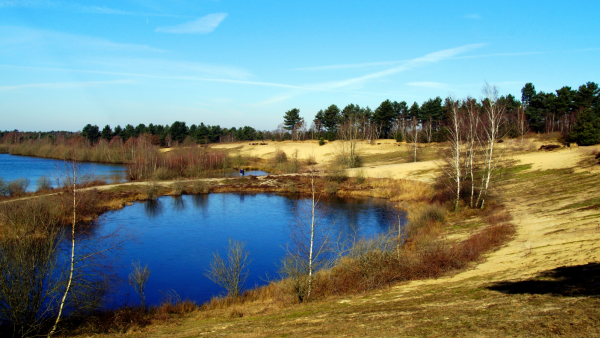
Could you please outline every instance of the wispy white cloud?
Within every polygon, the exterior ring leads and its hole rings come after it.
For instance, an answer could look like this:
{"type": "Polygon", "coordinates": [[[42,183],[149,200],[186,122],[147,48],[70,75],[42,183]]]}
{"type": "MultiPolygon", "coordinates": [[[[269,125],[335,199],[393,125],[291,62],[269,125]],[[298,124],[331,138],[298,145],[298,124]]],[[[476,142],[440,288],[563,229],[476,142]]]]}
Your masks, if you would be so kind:
{"type": "Polygon", "coordinates": [[[468,14],[462,17],[462,18],[467,19],[482,19],[482,16],[480,14],[476,13],[470,13],[472,14],[468,14]]]}
{"type": "Polygon", "coordinates": [[[197,19],[192,21],[186,22],[178,25],[172,26],[159,27],[154,31],[158,32],[180,34],[205,34],[213,32],[219,25],[228,15],[227,13],[213,13],[197,19]]]}
{"type": "Polygon", "coordinates": [[[204,82],[225,83],[257,86],[268,87],[285,88],[283,89],[309,90],[309,88],[300,86],[279,83],[241,80],[218,78],[213,78],[193,76],[178,76],[160,75],[137,73],[133,73],[109,71],[97,70],[73,69],[42,67],[16,66],[10,65],[0,65],[0,68],[15,68],[30,69],[44,71],[52,71],[78,73],[99,74],[125,76],[144,78],[170,80],[179,80],[204,82]]]}
{"type": "Polygon", "coordinates": [[[90,49],[106,51],[113,51],[117,50],[122,51],[145,52],[164,52],[163,50],[151,47],[147,45],[131,44],[114,42],[107,39],[66,33],[49,30],[42,30],[30,28],[9,26],[0,26],[0,46],[18,46],[25,47],[48,46],[56,47],[66,49],[76,49],[83,52],[86,49],[90,49]]]}
{"type": "Polygon", "coordinates": [[[499,53],[483,54],[477,55],[461,56],[453,57],[456,59],[460,59],[479,58],[491,57],[506,56],[521,56],[532,55],[547,54],[551,52],[514,52],[512,53],[499,53]]]}
{"type": "Polygon", "coordinates": [[[0,8],[8,8],[12,7],[27,8],[59,9],[83,13],[119,15],[146,16],[157,16],[178,17],[182,16],[159,13],[150,13],[126,11],[118,9],[106,7],[107,6],[85,5],[76,3],[61,1],[39,0],[5,0],[0,2],[0,8]]]}
{"type": "Polygon", "coordinates": [[[130,80],[113,80],[111,81],[92,81],[70,82],[44,83],[37,83],[14,85],[10,85],[0,86],[0,92],[5,91],[34,88],[53,89],[78,88],[102,85],[119,84],[129,84],[134,83],[130,80]]]}
{"type": "Polygon", "coordinates": [[[368,69],[378,67],[394,65],[402,63],[408,60],[399,60],[397,61],[370,62],[366,63],[346,64],[330,65],[310,67],[295,68],[290,70],[305,71],[310,71],[333,70],[356,69],[368,69]]]}
{"type": "Polygon", "coordinates": [[[430,64],[439,62],[453,57],[460,54],[483,47],[486,44],[471,44],[459,47],[443,50],[425,55],[408,61],[401,65],[384,70],[357,77],[344,80],[319,84],[312,86],[315,90],[334,89],[368,81],[388,76],[407,71],[430,64]]]}
{"type": "Polygon", "coordinates": [[[364,85],[364,83],[393,75],[410,70],[453,58],[457,55],[471,51],[485,46],[487,44],[471,44],[463,46],[439,51],[432,53],[407,61],[400,65],[380,71],[357,77],[337,81],[333,81],[307,85],[303,86],[304,90],[297,90],[262,101],[256,104],[263,105],[278,102],[309,92],[322,91],[337,91],[351,86],[355,87],[364,85]]]}
{"type": "Polygon", "coordinates": [[[243,80],[253,77],[253,74],[247,70],[239,67],[227,65],[197,62],[152,58],[147,57],[142,58],[117,57],[113,58],[102,57],[100,58],[87,59],[81,66],[87,68],[91,66],[95,69],[100,69],[118,72],[136,73],[147,74],[176,76],[180,75],[185,76],[201,76],[222,77],[243,80]]]}

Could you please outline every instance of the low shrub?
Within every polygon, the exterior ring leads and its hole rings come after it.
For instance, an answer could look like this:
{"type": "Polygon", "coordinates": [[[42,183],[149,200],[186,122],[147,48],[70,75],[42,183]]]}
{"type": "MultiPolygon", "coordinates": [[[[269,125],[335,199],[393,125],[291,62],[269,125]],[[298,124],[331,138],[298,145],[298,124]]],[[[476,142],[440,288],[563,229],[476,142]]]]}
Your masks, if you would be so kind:
{"type": "Polygon", "coordinates": [[[205,182],[200,180],[194,182],[191,189],[193,194],[205,194],[209,193],[210,189],[209,185],[205,182]]]}
{"type": "Polygon", "coordinates": [[[7,185],[5,181],[1,176],[0,178],[0,196],[7,196],[8,194],[8,189],[7,185]]]}
{"type": "Polygon", "coordinates": [[[327,175],[325,176],[326,180],[333,182],[341,183],[347,180],[348,179],[348,175],[346,171],[340,167],[335,167],[328,171],[327,175]]]}
{"type": "Polygon", "coordinates": [[[402,132],[397,132],[395,138],[396,142],[402,142],[404,139],[402,132]]]}
{"type": "Polygon", "coordinates": [[[175,178],[176,176],[166,168],[159,168],[153,173],[152,178],[156,180],[169,180],[175,178]]]}
{"type": "Polygon", "coordinates": [[[20,196],[26,193],[27,187],[29,186],[30,182],[27,178],[19,178],[9,182],[6,186],[7,194],[12,197],[13,196],[20,196]]]}
{"type": "Polygon", "coordinates": [[[325,192],[327,192],[329,194],[336,194],[339,189],[339,185],[337,181],[330,181],[325,184],[325,192]]]}
{"type": "Polygon", "coordinates": [[[275,164],[279,164],[284,163],[288,161],[287,155],[284,151],[280,149],[276,149],[274,156],[274,160],[275,164]]]}
{"type": "Polygon", "coordinates": [[[322,137],[320,137],[318,142],[319,146],[323,146],[325,143],[325,139],[322,137]]]}
{"type": "Polygon", "coordinates": [[[46,176],[41,176],[37,179],[36,184],[37,182],[37,191],[51,190],[52,188],[52,184],[50,179],[46,176]]]}
{"type": "Polygon", "coordinates": [[[158,185],[156,181],[152,180],[153,181],[149,181],[144,187],[145,199],[148,200],[153,200],[157,198],[159,189],[158,190],[158,185]]]}
{"type": "Polygon", "coordinates": [[[355,176],[356,184],[360,185],[364,183],[366,179],[365,174],[365,173],[364,169],[359,169],[358,171],[357,169],[355,176]]]}
{"type": "Polygon", "coordinates": [[[171,186],[173,190],[173,195],[177,196],[182,195],[183,192],[185,187],[185,183],[182,181],[177,180],[177,181],[172,184],[171,186]]]}

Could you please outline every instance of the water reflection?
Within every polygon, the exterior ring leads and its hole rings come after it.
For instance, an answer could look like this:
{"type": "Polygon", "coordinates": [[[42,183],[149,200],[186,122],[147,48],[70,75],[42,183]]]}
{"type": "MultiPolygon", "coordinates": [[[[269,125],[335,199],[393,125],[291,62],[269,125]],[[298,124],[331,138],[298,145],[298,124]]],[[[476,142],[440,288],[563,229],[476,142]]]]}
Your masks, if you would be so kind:
{"type": "Polygon", "coordinates": [[[157,199],[153,200],[148,200],[144,202],[143,201],[145,214],[150,218],[152,219],[157,217],[161,215],[163,210],[162,203],[157,199]]]}
{"type": "Polygon", "coordinates": [[[179,211],[179,212],[184,210],[185,208],[185,203],[183,198],[181,197],[183,196],[172,196],[174,210],[179,211]]]}
{"type": "Polygon", "coordinates": [[[192,201],[195,208],[198,209],[202,210],[203,214],[206,214],[208,203],[208,194],[200,194],[198,195],[193,195],[192,197],[192,201]]]}

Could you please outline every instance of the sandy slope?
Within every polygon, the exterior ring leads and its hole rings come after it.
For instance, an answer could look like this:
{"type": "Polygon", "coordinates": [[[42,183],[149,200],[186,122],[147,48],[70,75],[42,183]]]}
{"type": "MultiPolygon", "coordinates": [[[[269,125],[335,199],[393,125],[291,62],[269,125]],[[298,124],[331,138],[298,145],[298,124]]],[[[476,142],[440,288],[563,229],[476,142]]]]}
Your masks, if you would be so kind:
{"type": "MultiPolygon", "coordinates": [[[[506,148],[505,156],[526,164],[532,164],[532,170],[543,170],[575,167],[583,154],[587,155],[593,150],[600,150],[600,146],[569,148],[564,148],[554,151],[536,151],[545,142],[526,140],[523,147],[530,151],[518,151],[521,147],[518,140],[510,140],[501,145],[500,149],[506,148]]],[[[273,156],[274,152],[278,149],[285,151],[289,156],[297,150],[300,159],[305,159],[313,155],[318,165],[323,166],[328,165],[339,151],[339,141],[329,142],[320,147],[317,141],[303,141],[297,142],[285,141],[283,142],[270,142],[266,145],[250,145],[251,142],[242,142],[213,145],[214,149],[222,149],[267,159],[273,156]]],[[[367,177],[386,177],[421,180],[430,182],[435,176],[435,171],[439,164],[436,160],[426,161],[389,164],[368,165],[362,168],[348,170],[351,176],[355,175],[358,170],[363,170],[367,177]]],[[[399,153],[403,156],[405,161],[412,156],[412,145],[404,142],[399,144],[392,140],[377,140],[374,144],[370,144],[365,141],[360,141],[357,148],[362,156],[399,153]]]]}

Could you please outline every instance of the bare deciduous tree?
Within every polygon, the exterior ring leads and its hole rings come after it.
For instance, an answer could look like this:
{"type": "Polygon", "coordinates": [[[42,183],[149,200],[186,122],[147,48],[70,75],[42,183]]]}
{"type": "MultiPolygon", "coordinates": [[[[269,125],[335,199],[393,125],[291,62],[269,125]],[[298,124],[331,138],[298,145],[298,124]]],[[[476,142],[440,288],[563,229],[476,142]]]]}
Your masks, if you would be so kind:
{"type": "Polygon", "coordinates": [[[17,207],[14,202],[10,204],[4,204],[0,210],[0,323],[11,327],[15,335],[27,337],[36,334],[40,331],[43,320],[54,313],[57,303],[56,298],[62,289],[63,281],[57,259],[59,252],[59,244],[63,234],[58,223],[58,219],[46,212],[43,201],[40,199],[21,202],[17,207]]]}
{"type": "Polygon", "coordinates": [[[345,167],[352,168],[359,166],[360,162],[358,152],[358,142],[360,127],[360,125],[357,120],[352,117],[339,126],[338,131],[338,138],[339,142],[337,144],[338,154],[342,163],[345,167]]]}
{"type": "Polygon", "coordinates": [[[146,265],[142,267],[139,261],[136,263],[132,263],[134,269],[129,275],[129,284],[133,287],[135,291],[140,297],[141,307],[146,310],[145,295],[145,286],[151,272],[146,265]]]}
{"type": "Polygon", "coordinates": [[[206,277],[227,290],[229,296],[234,297],[234,298],[239,296],[242,287],[249,273],[248,268],[250,261],[248,258],[249,253],[244,249],[246,243],[229,239],[229,245],[227,249],[227,257],[223,260],[217,250],[217,252],[213,254],[213,260],[210,265],[210,269],[205,274],[206,277]]]}

